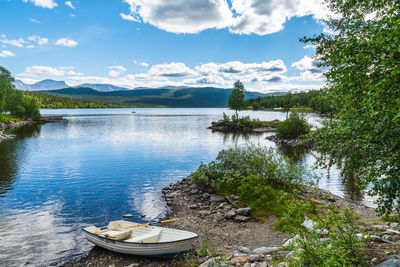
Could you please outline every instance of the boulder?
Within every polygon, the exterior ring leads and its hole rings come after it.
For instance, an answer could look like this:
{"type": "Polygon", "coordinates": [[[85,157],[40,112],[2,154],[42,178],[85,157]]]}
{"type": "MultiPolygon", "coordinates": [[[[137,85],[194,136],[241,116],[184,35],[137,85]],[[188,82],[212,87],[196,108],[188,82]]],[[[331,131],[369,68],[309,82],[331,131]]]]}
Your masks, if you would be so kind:
{"type": "Polygon", "coordinates": [[[238,251],[246,254],[248,254],[252,251],[248,248],[243,246],[239,246],[237,249],[238,251]]]}
{"type": "Polygon", "coordinates": [[[264,254],[262,255],[274,253],[278,251],[279,249],[279,247],[260,247],[255,249],[251,252],[254,254],[264,254]]]}
{"type": "Polygon", "coordinates": [[[225,197],[224,197],[220,195],[213,194],[211,195],[210,196],[210,201],[213,202],[223,202],[225,201],[225,197]]]}
{"type": "Polygon", "coordinates": [[[237,215],[248,216],[251,214],[251,208],[247,207],[245,208],[240,208],[236,210],[236,213],[237,215]]]}
{"type": "Polygon", "coordinates": [[[391,259],[387,260],[375,266],[378,267],[400,267],[400,260],[394,259],[391,259]]]}
{"type": "Polygon", "coordinates": [[[235,257],[231,259],[231,262],[234,263],[238,263],[242,265],[246,264],[244,263],[250,262],[250,260],[249,256],[238,256],[240,257],[235,257]]]}

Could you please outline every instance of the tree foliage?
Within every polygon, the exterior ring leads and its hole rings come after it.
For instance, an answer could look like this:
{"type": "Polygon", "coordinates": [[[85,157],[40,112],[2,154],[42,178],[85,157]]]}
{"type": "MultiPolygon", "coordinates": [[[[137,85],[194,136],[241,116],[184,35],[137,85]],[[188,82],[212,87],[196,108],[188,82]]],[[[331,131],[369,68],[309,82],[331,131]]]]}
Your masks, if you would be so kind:
{"type": "Polygon", "coordinates": [[[280,138],[297,138],[304,135],[309,133],[311,129],[311,126],[307,121],[305,117],[296,112],[291,112],[289,118],[288,118],[277,126],[276,136],[280,138]]]}
{"type": "Polygon", "coordinates": [[[0,120],[3,113],[9,113],[18,117],[23,118],[29,118],[37,119],[41,116],[37,107],[34,99],[31,99],[24,96],[22,91],[16,90],[13,84],[14,79],[8,70],[0,66],[0,120]]]}
{"type": "Polygon", "coordinates": [[[320,130],[315,136],[317,148],[325,154],[321,162],[328,160],[328,164],[336,164],[342,168],[344,180],[353,174],[360,175],[364,188],[371,185],[368,192],[374,196],[378,196],[378,212],[383,213],[389,213],[395,210],[400,212],[400,70],[399,66],[400,54],[400,1],[376,0],[349,1],[339,0],[325,0],[332,11],[341,15],[339,19],[331,19],[325,22],[336,33],[332,35],[325,34],[302,40],[306,42],[313,42],[316,48],[316,58],[322,66],[329,68],[326,74],[327,82],[325,90],[328,97],[338,112],[338,119],[327,123],[327,127],[320,130]]]}
{"type": "Polygon", "coordinates": [[[228,107],[231,109],[235,110],[236,117],[238,118],[238,111],[241,110],[245,109],[247,107],[245,99],[244,90],[244,86],[242,82],[238,80],[234,83],[234,87],[230,94],[228,98],[228,107]]]}

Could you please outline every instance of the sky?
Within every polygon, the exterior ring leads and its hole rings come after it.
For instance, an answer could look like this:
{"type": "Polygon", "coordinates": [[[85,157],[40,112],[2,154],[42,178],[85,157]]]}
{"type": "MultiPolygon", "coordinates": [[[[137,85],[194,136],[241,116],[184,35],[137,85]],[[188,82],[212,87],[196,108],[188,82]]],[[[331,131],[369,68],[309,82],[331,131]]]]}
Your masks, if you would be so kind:
{"type": "Polygon", "coordinates": [[[324,84],[323,70],[317,68],[312,56],[316,53],[312,45],[301,43],[300,38],[329,31],[321,21],[331,13],[319,0],[115,0],[111,1],[11,0],[0,0],[0,66],[6,67],[16,78],[30,84],[45,79],[62,80],[73,86],[85,83],[105,83],[129,88],[146,87],[178,86],[231,88],[235,80],[241,80],[247,90],[263,92],[286,91],[304,91],[321,88],[324,84]]]}

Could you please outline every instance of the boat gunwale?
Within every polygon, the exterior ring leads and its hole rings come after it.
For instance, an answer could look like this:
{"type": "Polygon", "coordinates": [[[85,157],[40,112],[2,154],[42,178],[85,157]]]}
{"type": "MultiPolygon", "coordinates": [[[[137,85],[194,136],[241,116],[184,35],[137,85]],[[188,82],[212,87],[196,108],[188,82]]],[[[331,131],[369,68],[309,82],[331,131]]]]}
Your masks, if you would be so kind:
{"type": "MultiPolygon", "coordinates": [[[[83,230],[83,231],[95,237],[97,237],[101,239],[110,240],[117,242],[119,242],[125,244],[131,244],[148,245],[165,244],[174,243],[191,240],[191,239],[195,239],[199,237],[197,233],[189,232],[192,233],[196,235],[196,236],[188,238],[178,240],[174,241],[162,242],[151,242],[147,243],[139,242],[127,242],[123,240],[118,240],[110,238],[103,236],[97,235],[94,233],[92,233],[84,229],[83,230]]],[[[181,231],[185,231],[185,230],[179,230],[181,231]]],[[[187,232],[188,232],[190,231],[186,231],[187,232]]]]}

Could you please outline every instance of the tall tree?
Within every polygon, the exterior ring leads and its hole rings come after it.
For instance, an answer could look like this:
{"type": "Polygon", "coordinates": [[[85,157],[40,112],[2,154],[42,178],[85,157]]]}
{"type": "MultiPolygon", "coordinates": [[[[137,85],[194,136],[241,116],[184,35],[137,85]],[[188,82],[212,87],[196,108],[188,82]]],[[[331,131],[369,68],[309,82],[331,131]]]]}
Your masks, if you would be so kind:
{"type": "Polygon", "coordinates": [[[317,148],[325,153],[321,162],[327,160],[330,165],[335,164],[339,165],[342,169],[344,179],[348,179],[354,174],[358,175],[361,179],[363,187],[368,189],[370,195],[377,196],[378,212],[387,214],[393,211],[400,212],[400,71],[399,63],[400,59],[400,1],[382,0],[325,0],[331,10],[340,15],[338,19],[330,19],[325,23],[333,30],[334,34],[322,34],[302,41],[314,43],[316,48],[316,58],[322,66],[329,67],[325,75],[327,79],[326,93],[333,106],[338,111],[337,120],[327,121],[327,127],[319,130],[315,137],[317,148]]]}
{"type": "Polygon", "coordinates": [[[283,109],[286,113],[286,118],[288,118],[288,114],[290,110],[293,106],[293,101],[292,94],[289,92],[285,97],[283,104],[283,109]]]}
{"type": "Polygon", "coordinates": [[[238,80],[234,83],[234,87],[231,92],[231,93],[228,98],[228,107],[233,110],[235,110],[236,118],[239,119],[238,115],[238,111],[241,110],[245,109],[247,105],[246,104],[244,92],[245,90],[243,83],[239,80],[238,80]]]}

